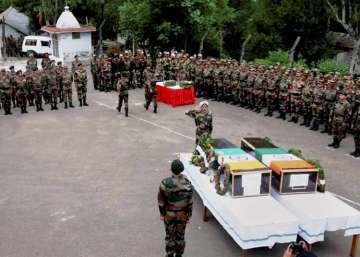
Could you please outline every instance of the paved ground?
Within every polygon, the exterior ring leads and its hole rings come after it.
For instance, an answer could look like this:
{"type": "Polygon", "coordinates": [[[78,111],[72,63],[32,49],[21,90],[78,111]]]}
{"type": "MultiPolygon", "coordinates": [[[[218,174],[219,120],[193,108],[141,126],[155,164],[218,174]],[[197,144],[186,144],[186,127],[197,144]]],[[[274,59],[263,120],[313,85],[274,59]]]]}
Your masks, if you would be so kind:
{"type": "MultiPolygon", "coordinates": [[[[20,115],[18,110],[14,116],[0,116],[0,257],[158,257],[164,255],[164,229],[159,217],[156,201],[156,194],[160,180],[169,174],[169,161],[175,158],[177,153],[192,151],[195,124],[183,114],[189,107],[171,108],[161,104],[158,115],[144,111],[142,104],[144,99],[142,90],[130,91],[130,109],[131,117],[127,118],[115,111],[117,97],[115,93],[100,93],[89,90],[90,107],[82,109],[78,108],[53,112],[47,107],[44,113],[36,113],[32,108],[29,115],[20,115]]],[[[243,136],[266,136],[271,138],[277,146],[301,148],[305,155],[321,160],[327,171],[327,189],[355,201],[360,202],[359,185],[360,161],[344,155],[352,150],[352,138],[348,137],[340,150],[332,151],[325,147],[330,140],[329,136],[307,130],[299,126],[260,115],[229,105],[211,102],[215,123],[214,131],[215,137],[224,137],[238,143],[243,136]]],[[[214,219],[205,224],[201,221],[202,204],[196,194],[193,220],[187,231],[187,256],[198,257],[240,256],[238,246],[214,219]]],[[[343,237],[343,232],[327,234],[327,242],[314,245],[314,251],[321,257],[340,257],[348,255],[351,239],[343,237]]],[[[277,245],[272,249],[258,249],[250,251],[251,257],[280,256],[286,245],[277,245]]]]}

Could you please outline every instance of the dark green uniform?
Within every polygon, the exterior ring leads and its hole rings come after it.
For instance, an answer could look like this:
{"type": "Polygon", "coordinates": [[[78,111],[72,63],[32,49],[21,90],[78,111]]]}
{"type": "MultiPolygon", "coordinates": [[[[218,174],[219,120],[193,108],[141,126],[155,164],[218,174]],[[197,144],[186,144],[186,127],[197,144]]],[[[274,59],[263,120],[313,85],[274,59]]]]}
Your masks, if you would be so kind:
{"type": "Polygon", "coordinates": [[[184,253],[185,245],[185,230],[187,222],[189,221],[192,215],[192,208],[193,200],[192,202],[193,188],[189,180],[187,180],[182,174],[166,178],[161,182],[158,194],[158,202],[160,214],[164,219],[166,235],[165,239],[166,247],[166,252],[168,256],[173,256],[173,254],[180,256],[184,253]]]}

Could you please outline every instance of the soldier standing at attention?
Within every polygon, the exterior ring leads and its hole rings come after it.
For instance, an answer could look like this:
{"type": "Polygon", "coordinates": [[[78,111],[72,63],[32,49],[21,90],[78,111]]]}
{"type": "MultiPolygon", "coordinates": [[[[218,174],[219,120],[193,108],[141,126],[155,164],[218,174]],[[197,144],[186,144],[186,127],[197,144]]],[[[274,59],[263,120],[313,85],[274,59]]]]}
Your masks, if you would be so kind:
{"type": "Polygon", "coordinates": [[[67,109],[69,105],[70,108],[74,108],[73,104],[72,103],[72,87],[73,77],[69,71],[68,67],[64,66],[62,76],[62,81],[64,93],[64,108],[67,109]]]}
{"type": "Polygon", "coordinates": [[[213,118],[212,117],[212,113],[210,112],[208,107],[209,105],[207,101],[204,101],[200,103],[198,108],[194,110],[191,110],[185,113],[185,114],[189,116],[195,120],[196,130],[196,146],[199,142],[200,137],[206,134],[210,135],[211,136],[213,128],[212,122],[213,118]]]}
{"type": "Polygon", "coordinates": [[[83,66],[81,62],[80,61],[78,68],[75,72],[74,75],[74,79],[77,91],[79,103],[79,105],[81,108],[84,104],[84,106],[88,106],[86,99],[87,87],[87,75],[86,71],[83,66]]]}
{"type": "Polygon", "coordinates": [[[42,100],[44,88],[44,79],[41,71],[35,71],[33,75],[33,86],[35,101],[36,107],[36,112],[43,111],[45,110],[42,108],[42,100]]]}
{"type": "Polygon", "coordinates": [[[38,69],[37,65],[37,61],[34,57],[34,55],[35,54],[31,53],[29,55],[29,60],[27,62],[27,68],[28,68],[32,71],[36,71],[38,69]]]}
{"type": "Polygon", "coordinates": [[[17,97],[19,106],[21,109],[21,113],[24,114],[28,113],[27,110],[27,95],[26,84],[26,80],[23,74],[19,73],[16,78],[17,84],[17,97]]]}
{"type": "Polygon", "coordinates": [[[46,52],[44,55],[44,57],[41,62],[41,65],[43,70],[47,70],[50,66],[50,61],[49,56],[46,52]]]}
{"type": "Polygon", "coordinates": [[[348,101],[346,96],[342,94],[340,94],[339,99],[339,101],[335,104],[333,112],[334,118],[333,116],[332,126],[333,142],[327,146],[331,147],[335,148],[335,149],[340,147],[340,144],[343,138],[345,137],[346,131],[348,124],[348,119],[350,108],[351,107],[348,101]]]}
{"type": "Polygon", "coordinates": [[[125,72],[122,72],[121,78],[117,80],[117,86],[119,93],[119,97],[118,106],[117,108],[118,112],[121,112],[121,110],[123,102],[124,102],[125,108],[125,116],[128,117],[128,102],[129,96],[128,92],[129,86],[129,74],[127,71],[123,71],[125,72]]]}
{"type": "Polygon", "coordinates": [[[9,81],[9,79],[6,73],[5,69],[2,69],[0,73],[0,96],[5,115],[10,115],[12,114],[11,109],[11,87],[9,81]]]}
{"type": "Polygon", "coordinates": [[[76,70],[78,69],[79,65],[80,63],[81,65],[81,61],[79,59],[78,55],[75,55],[74,60],[72,63],[72,74],[74,75],[76,70]]]}
{"type": "Polygon", "coordinates": [[[164,220],[166,235],[165,240],[167,257],[180,257],[183,255],[185,248],[185,232],[186,226],[190,221],[192,214],[192,208],[193,202],[192,198],[193,194],[193,188],[189,180],[185,178],[182,174],[184,167],[183,163],[179,160],[174,160],[171,165],[172,176],[164,179],[161,183],[158,194],[158,202],[161,220],[164,220]]]}

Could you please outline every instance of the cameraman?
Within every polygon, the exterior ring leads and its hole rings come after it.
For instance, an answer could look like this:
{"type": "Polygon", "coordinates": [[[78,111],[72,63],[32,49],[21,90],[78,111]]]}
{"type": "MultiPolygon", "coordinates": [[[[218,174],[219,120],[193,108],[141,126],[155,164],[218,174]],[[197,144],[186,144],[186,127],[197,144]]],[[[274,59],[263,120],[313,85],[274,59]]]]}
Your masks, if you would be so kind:
{"type": "Polygon", "coordinates": [[[310,252],[309,252],[307,244],[303,241],[299,241],[301,242],[299,244],[295,244],[293,243],[288,246],[283,255],[283,257],[317,257],[316,255],[310,252]],[[295,249],[295,248],[299,248],[294,246],[299,245],[301,249],[302,247],[302,250],[295,249]]]}

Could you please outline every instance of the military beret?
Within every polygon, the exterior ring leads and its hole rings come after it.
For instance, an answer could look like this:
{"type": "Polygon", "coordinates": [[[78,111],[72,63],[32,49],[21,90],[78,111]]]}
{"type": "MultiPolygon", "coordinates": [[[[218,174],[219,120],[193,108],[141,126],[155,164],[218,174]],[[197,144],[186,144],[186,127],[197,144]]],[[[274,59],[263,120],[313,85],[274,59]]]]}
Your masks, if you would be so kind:
{"type": "Polygon", "coordinates": [[[180,174],[184,170],[184,166],[182,162],[178,159],[174,160],[173,159],[171,166],[171,171],[176,175],[180,174]]]}

